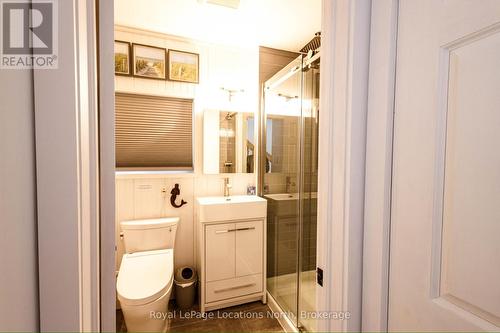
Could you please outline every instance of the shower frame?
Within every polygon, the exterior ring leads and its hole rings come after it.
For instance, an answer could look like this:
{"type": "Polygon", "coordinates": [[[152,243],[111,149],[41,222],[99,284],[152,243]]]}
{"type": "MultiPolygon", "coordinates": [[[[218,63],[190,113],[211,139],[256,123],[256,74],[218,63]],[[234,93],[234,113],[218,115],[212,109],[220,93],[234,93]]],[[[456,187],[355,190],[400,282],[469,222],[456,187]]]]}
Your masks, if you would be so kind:
{"type": "MultiPolygon", "coordinates": [[[[267,114],[265,108],[265,101],[266,91],[281,84],[294,75],[300,72],[300,106],[299,129],[299,152],[298,161],[304,161],[304,146],[305,120],[303,103],[305,92],[305,73],[312,64],[319,61],[320,57],[320,51],[309,57],[305,54],[300,55],[283,69],[277,73],[263,84],[261,91],[261,107],[259,111],[260,139],[259,144],[260,146],[258,178],[259,176],[258,189],[258,195],[262,197],[266,194],[264,187],[265,183],[267,151],[266,147],[267,137],[267,114]],[[294,66],[291,70],[285,71],[292,63],[300,60],[300,65],[294,66]]],[[[304,164],[299,162],[298,181],[298,222],[297,239],[297,258],[295,274],[296,276],[296,314],[285,313],[289,324],[293,325],[293,329],[302,331],[304,328],[300,319],[299,314],[301,310],[301,275],[303,267],[303,235],[304,213],[304,164]]],[[[269,297],[277,306],[281,312],[286,311],[275,297],[268,291],[269,297]]],[[[316,152],[318,149],[318,142],[316,142],[316,152]]],[[[316,264],[313,270],[316,271],[316,264]]],[[[266,278],[266,288],[267,286],[267,276],[266,278]]]]}

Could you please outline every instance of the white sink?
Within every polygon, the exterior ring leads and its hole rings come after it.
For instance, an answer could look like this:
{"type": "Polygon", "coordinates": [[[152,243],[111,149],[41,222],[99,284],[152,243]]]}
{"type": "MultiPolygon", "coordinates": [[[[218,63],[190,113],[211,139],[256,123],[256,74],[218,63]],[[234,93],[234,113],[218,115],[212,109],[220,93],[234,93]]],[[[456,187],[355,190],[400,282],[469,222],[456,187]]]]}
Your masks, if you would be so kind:
{"type": "MultiPolygon", "coordinates": [[[[298,200],[299,198],[299,194],[297,193],[278,193],[276,194],[267,194],[263,196],[267,198],[278,201],[298,200]]],[[[305,193],[304,196],[305,199],[316,199],[317,197],[317,192],[312,192],[310,193],[305,193]]]]}
{"type": "Polygon", "coordinates": [[[233,196],[225,197],[221,196],[217,197],[198,197],[196,200],[196,210],[199,222],[208,222],[232,220],[237,220],[259,218],[265,218],[267,211],[267,201],[264,199],[257,196],[242,195],[240,196],[233,196]]]}
{"type": "Polygon", "coordinates": [[[267,194],[263,196],[265,197],[274,200],[278,201],[289,200],[297,200],[299,197],[298,193],[278,193],[274,194],[267,194]]]}

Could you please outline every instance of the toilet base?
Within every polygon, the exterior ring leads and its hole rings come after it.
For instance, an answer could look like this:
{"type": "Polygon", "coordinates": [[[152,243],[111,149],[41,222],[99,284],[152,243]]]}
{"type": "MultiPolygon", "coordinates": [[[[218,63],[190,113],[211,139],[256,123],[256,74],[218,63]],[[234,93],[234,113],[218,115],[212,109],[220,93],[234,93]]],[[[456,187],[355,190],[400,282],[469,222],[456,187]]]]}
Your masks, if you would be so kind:
{"type": "Polygon", "coordinates": [[[170,321],[168,318],[168,304],[172,288],[171,286],[170,289],[163,295],[155,301],[142,305],[128,305],[121,302],[121,306],[126,326],[128,332],[166,332],[169,328],[170,321]],[[153,316],[152,314],[156,314],[158,316],[153,316]],[[164,318],[157,318],[160,316],[164,318]]]}

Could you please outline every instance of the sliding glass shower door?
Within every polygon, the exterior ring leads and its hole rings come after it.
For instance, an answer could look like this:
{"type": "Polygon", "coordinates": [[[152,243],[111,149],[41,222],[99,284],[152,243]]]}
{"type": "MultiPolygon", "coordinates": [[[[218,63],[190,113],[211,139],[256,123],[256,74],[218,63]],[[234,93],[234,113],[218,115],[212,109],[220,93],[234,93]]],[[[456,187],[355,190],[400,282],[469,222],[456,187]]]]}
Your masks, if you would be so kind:
{"type": "Polygon", "coordinates": [[[265,98],[265,124],[266,130],[265,141],[264,180],[263,193],[268,202],[267,237],[267,261],[268,291],[284,311],[296,322],[297,310],[298,281],[297,277],[299,242],[299,217],[300,213],[299,196],[300,175],[301,105],[302,81],[300,68],[302,63],[300,56],[266,83],[265,98]]]}
{"type": "Polygon", "coordinates": [[[312,315],[316,310],[316,273],[317,227],[317,199],[318,177],[318,136],[319,114],[319,60],[303,68],[302,134],[301,195],[300,194],[301,208],[300,232],[299,277],[298,310],[300,314],[298,318],[299,326],[308,331],[316,331],[316,321],[312,315]]]}
{"type": "Polygon", "coordinates": [[[303,57],[300,56],[266,82],[264,95],[263,132],[264,136],[261,163],[261,194],[268,202],[267,239],[267,287],[270,294],[295,325],[310,331],[314,330],[314,323],[307,314],[315,310],[316,227],[317,159],[318,97],[319,69],[318,65],[304,66],[303,57]]]}

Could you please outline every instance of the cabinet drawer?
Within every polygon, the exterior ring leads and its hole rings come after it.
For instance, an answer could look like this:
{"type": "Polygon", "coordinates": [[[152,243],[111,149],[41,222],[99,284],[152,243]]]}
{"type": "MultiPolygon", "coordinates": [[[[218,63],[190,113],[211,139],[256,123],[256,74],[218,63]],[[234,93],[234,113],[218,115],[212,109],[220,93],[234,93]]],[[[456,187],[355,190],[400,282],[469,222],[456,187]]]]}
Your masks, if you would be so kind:
{"type": "Polygon", "coordinates": [[[206,283],[206,303],[208,303],[251,294],[255,293],[262,292],[262,274],[252,275],[225,280],[210,282],[206,283]]]}

